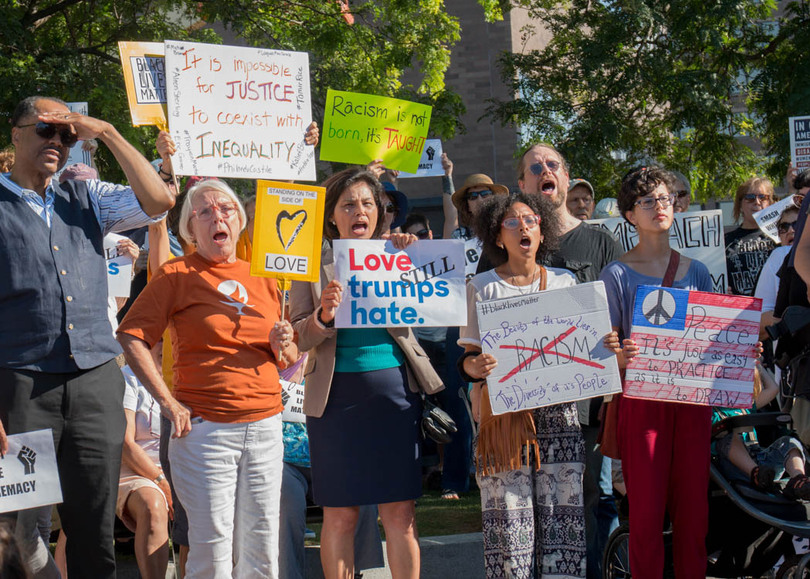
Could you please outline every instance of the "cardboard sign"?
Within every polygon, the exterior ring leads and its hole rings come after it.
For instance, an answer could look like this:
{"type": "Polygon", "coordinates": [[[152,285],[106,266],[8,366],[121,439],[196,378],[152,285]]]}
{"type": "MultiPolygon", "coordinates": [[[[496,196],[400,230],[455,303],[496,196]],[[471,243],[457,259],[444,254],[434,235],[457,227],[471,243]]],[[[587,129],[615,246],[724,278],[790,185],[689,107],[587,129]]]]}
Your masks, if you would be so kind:
{"type": "Polygon", "coordinates": [[[51,429],[47,429],[8,436],[8,451],[0,460],[0,513],[10,512],[47,505],[61,503],[62,495],[51,429]]]}
{"type": "Polygon", "coordinates": [[[130,297],[133,261],[127,256],[119,255],[117,243],[126,237],[113,233],[108,233],[103,240],[107,271],[108,293],[109,297],[130,297]]]}
{"type": "Polygon", "coordinates": [[[304,395],[304,385],[280,379],[283,408],[282,419],[285,422],[291,422],[302,423],[306,422],[306,416],[303,411],[304,395]]]}
{"type": "Polygon", "coordinates": [[[445,173],[441,163],[442,147],[441,139],[427,139],[419,163],[416,173],[399,172],[398,178],[408,178],[438,176],[443,176],[445,173]]]}
{"type": "Polygon", "coordinates": [[[759,228],[776,243],[780,243],[780,239],[778,235],[777,227],[777,223],[783,211],[788,207],[795,207],[793,194],[753,214],[753,216],[759,228]]]}
{"type": "Polygon", "coordinates": [[[509,298],[476,303],[482,351],[491,354],[498,360],[498,365],[486,380],[493,414],[500,414],[579,400],[621,392],[621,381],[615,355],[604,346],[603,339],[612,330],[603,281],[579,285],[509,298]]]}
{"type": "Polygon", "coordinates": [[[119,48],[125,85],[133,126],[154,125],[164,129],[167,128],[167,103],[166,74],[163,43],[149,42],[119,42],[119,48]]]}
{"type": "Polygon", "coordinates": [[[270,178],[314,181],[316,177],[314,147],[306,145],[304,138],[311,116],[308,54],[304,53],[173,41],[165,41],[167,75],[169,129],[178,149],[172,161],[176,174],[241,178],[270,178]]]}
{"type": "Polygon", "coordinates": [[[652,286],[639,286],[636,291],[631,339],[637,342],[641,352],[629,362],[626,371],[624,395],[629,397],[725,407],[750,408],[752,404],[755,361],[754,347],[758,340],[762,299],[652,286]]]}
{"type": "Polygon", "coordinates": [[[257,188],[253,251],[251,261],[251,274],[256,276],[315,282],[319,280],[323,233],[325,188],[269,181],[258,181],[257,188]]]}
{"type": "Polygon", "coordinates": [[[428,240],[415,242],[402,251],[397,251],[389,240],[334,240],[335,278],[343,284],[343,299],[336,313],[335,326],[341,328],[415,326],[465,326],[467,321],[463,244],[460,240],[428,240]]]}
{"type": "MultiPolygon", "coordinates": [[[[712,279],[712,291],[725,294],[728,283],[727,278],[723,221],[721,209],[697,212],[675,213],[670,233],[670,246],[678,251],[684,256],[701,261],[708,269],[712,279]]],[[[587,223],[600,226],[614,234],[620,241],[625,251],[632,249],[638,242],[637,231],[622,217],[586,221],[587,223]]]]}
{"type": "Polygon", "coordinates": [[[789,117],[789,124],[791,160],[794,168],[799,172],[810,167],[810,116],[802,117],[789,117]]]}
{"type": "Polygon", "coordinates": [[[467,279],[472,278],[476,273],[479,262],[483,252],[483,242],[477,238],[472,238],[465,241],[464,249],[465,255],[465,275],[467,279]]]}
{"type": "Polygon", "coordinates": [[[321,133],[320,160],[354,163],[364,165],[375,159],[382,159],[387,168],[415,173],[418,168],[427,136],[432,110],[430,106],[392,98],[366,94],[337,91],[329,89],[327,95],[323,129],[321,133]]]}

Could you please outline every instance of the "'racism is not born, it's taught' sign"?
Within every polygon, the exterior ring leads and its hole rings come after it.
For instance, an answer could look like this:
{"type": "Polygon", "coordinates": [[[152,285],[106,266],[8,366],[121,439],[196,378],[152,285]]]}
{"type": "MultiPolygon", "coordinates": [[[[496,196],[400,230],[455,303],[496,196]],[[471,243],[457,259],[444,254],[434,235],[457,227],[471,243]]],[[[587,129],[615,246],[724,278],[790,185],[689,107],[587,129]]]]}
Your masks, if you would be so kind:
{"type": "Polygon", "coordinates": [[[636,293],[631,337],[640,348],[640,353],[627,363],[624,394],[628,397],[737,408],[750,408],[752,404],[755,357],[754,345],[758,342],[761,299],[653,286],[639,286],[636,293]]]}

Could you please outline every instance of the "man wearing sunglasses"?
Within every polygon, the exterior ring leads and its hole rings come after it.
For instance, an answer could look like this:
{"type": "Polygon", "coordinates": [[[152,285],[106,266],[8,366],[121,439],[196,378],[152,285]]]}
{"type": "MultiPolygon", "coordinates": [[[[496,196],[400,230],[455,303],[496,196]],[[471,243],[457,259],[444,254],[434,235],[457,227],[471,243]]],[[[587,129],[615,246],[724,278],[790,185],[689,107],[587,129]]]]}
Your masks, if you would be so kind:
{"type": "MultiPolygon", "coordinates": [[[[624,252],[618,240],[605,230],[585,223],[571,214],[566,204],[569,187],[569,174],[564,158],[552,145],[536,144],[528,149],[521,158],[518,168],[518,183],[522,192],[539,196],[553,206],[561,226],[559,249],[546,259],[544,265],[565,268],[574,273],[580,284],[597,280],[603,267],[620,257],[624,252]]],[[[585,467],[583,486],[585,509],[587,556],[587,578],[601,578],[601,559],[609,534],[618,524],[618,515],[613,498],[611,460],[603,456],[595,446],[599,427],[598,414],[602,399],[596,398],[578,403],[578,411],[586,446],[585,467]]]]}
{"type": "MultiPolygon", "coordinates": [[[[136,228],[150,223],[173,206],[173,196],[146,159],[107,122],[71,112],[63,101],[48,97],[30,97],[20,102],[11,117],[15,162],[10,173],[0,175],[0,362],[0,452],[8,451],[6,435],[52,428],[64,501],[58,508],[67,537],[67,565],[71,577],[115,578],[115,557],[113,549],[113,522],[125,422],[122,407],[124,380],[114,358],[121,352],[106,316],[107,282],[102,240],[105,233],[136,228]],[[52,177],[66,163],[69,148],[79,140],[101,140],[115,156],[131,185],[125,187],[94,180],[56,182],[52,177]]],[[[54,564],[36,529],[37,508],[15,513],[16,532],[35,577],[59,577],[54,564]]]]}

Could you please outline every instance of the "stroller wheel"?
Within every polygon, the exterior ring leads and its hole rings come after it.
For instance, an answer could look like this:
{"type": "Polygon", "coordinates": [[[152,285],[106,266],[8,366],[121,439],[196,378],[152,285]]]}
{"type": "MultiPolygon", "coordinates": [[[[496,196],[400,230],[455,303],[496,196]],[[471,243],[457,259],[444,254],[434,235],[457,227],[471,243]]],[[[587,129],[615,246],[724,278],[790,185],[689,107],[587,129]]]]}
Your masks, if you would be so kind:
{"type": "Polygon", "coordinates": [[[797,568],[802,556],[798,555],[793,555],[795,556],[788,557],[779,568],[774,579],[805,579],[810,578],[810,569],[806,568],[801,577],[797,576],[796,573],[797,568]]]}
{"type": "Polygon", "coordinates": [[[611,533],[604,553],[602,569],[604,579],[626,579],[631,578],[629,558],[629,524],[625,521],[611,533]]]}

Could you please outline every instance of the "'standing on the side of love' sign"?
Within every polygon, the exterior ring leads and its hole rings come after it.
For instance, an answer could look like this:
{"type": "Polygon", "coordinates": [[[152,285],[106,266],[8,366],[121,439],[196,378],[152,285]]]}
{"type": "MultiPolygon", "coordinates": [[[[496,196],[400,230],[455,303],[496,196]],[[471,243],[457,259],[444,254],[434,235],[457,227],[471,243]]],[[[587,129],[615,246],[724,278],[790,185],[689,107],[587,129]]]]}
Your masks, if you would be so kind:
{"type": "Polygon", "coordinates": [[[762,301],[757,298],[639,285],[636,294],[631,338],[637,342],[641,352],[627,364],[624,394],[629,397],[736,408],[750,408],[752,404],[755,361],[755,346],[758,340],[762,301]]]}
{"type": "Polygon", "coordinates": [[[464,243],[459,240],[417,241],[400,252],[388,240],[334,240],[334,259],[335,277],[343,286],[342,301],[336,312],[335,325],[339,328],[429,326],[464,326],[467,322],[465,276],[464,243]]]}
{"type": "Polygon", "coordinates": [[[600,281],[520,296],[481,302],[476,305],[482,351],[493,355],[499,362],[486,381],[493,415],[579,400],[621,392],[621,381],[615,355],[604,346],[603,339],[611,330],[606,294],[603,282],[600,281]]]}

